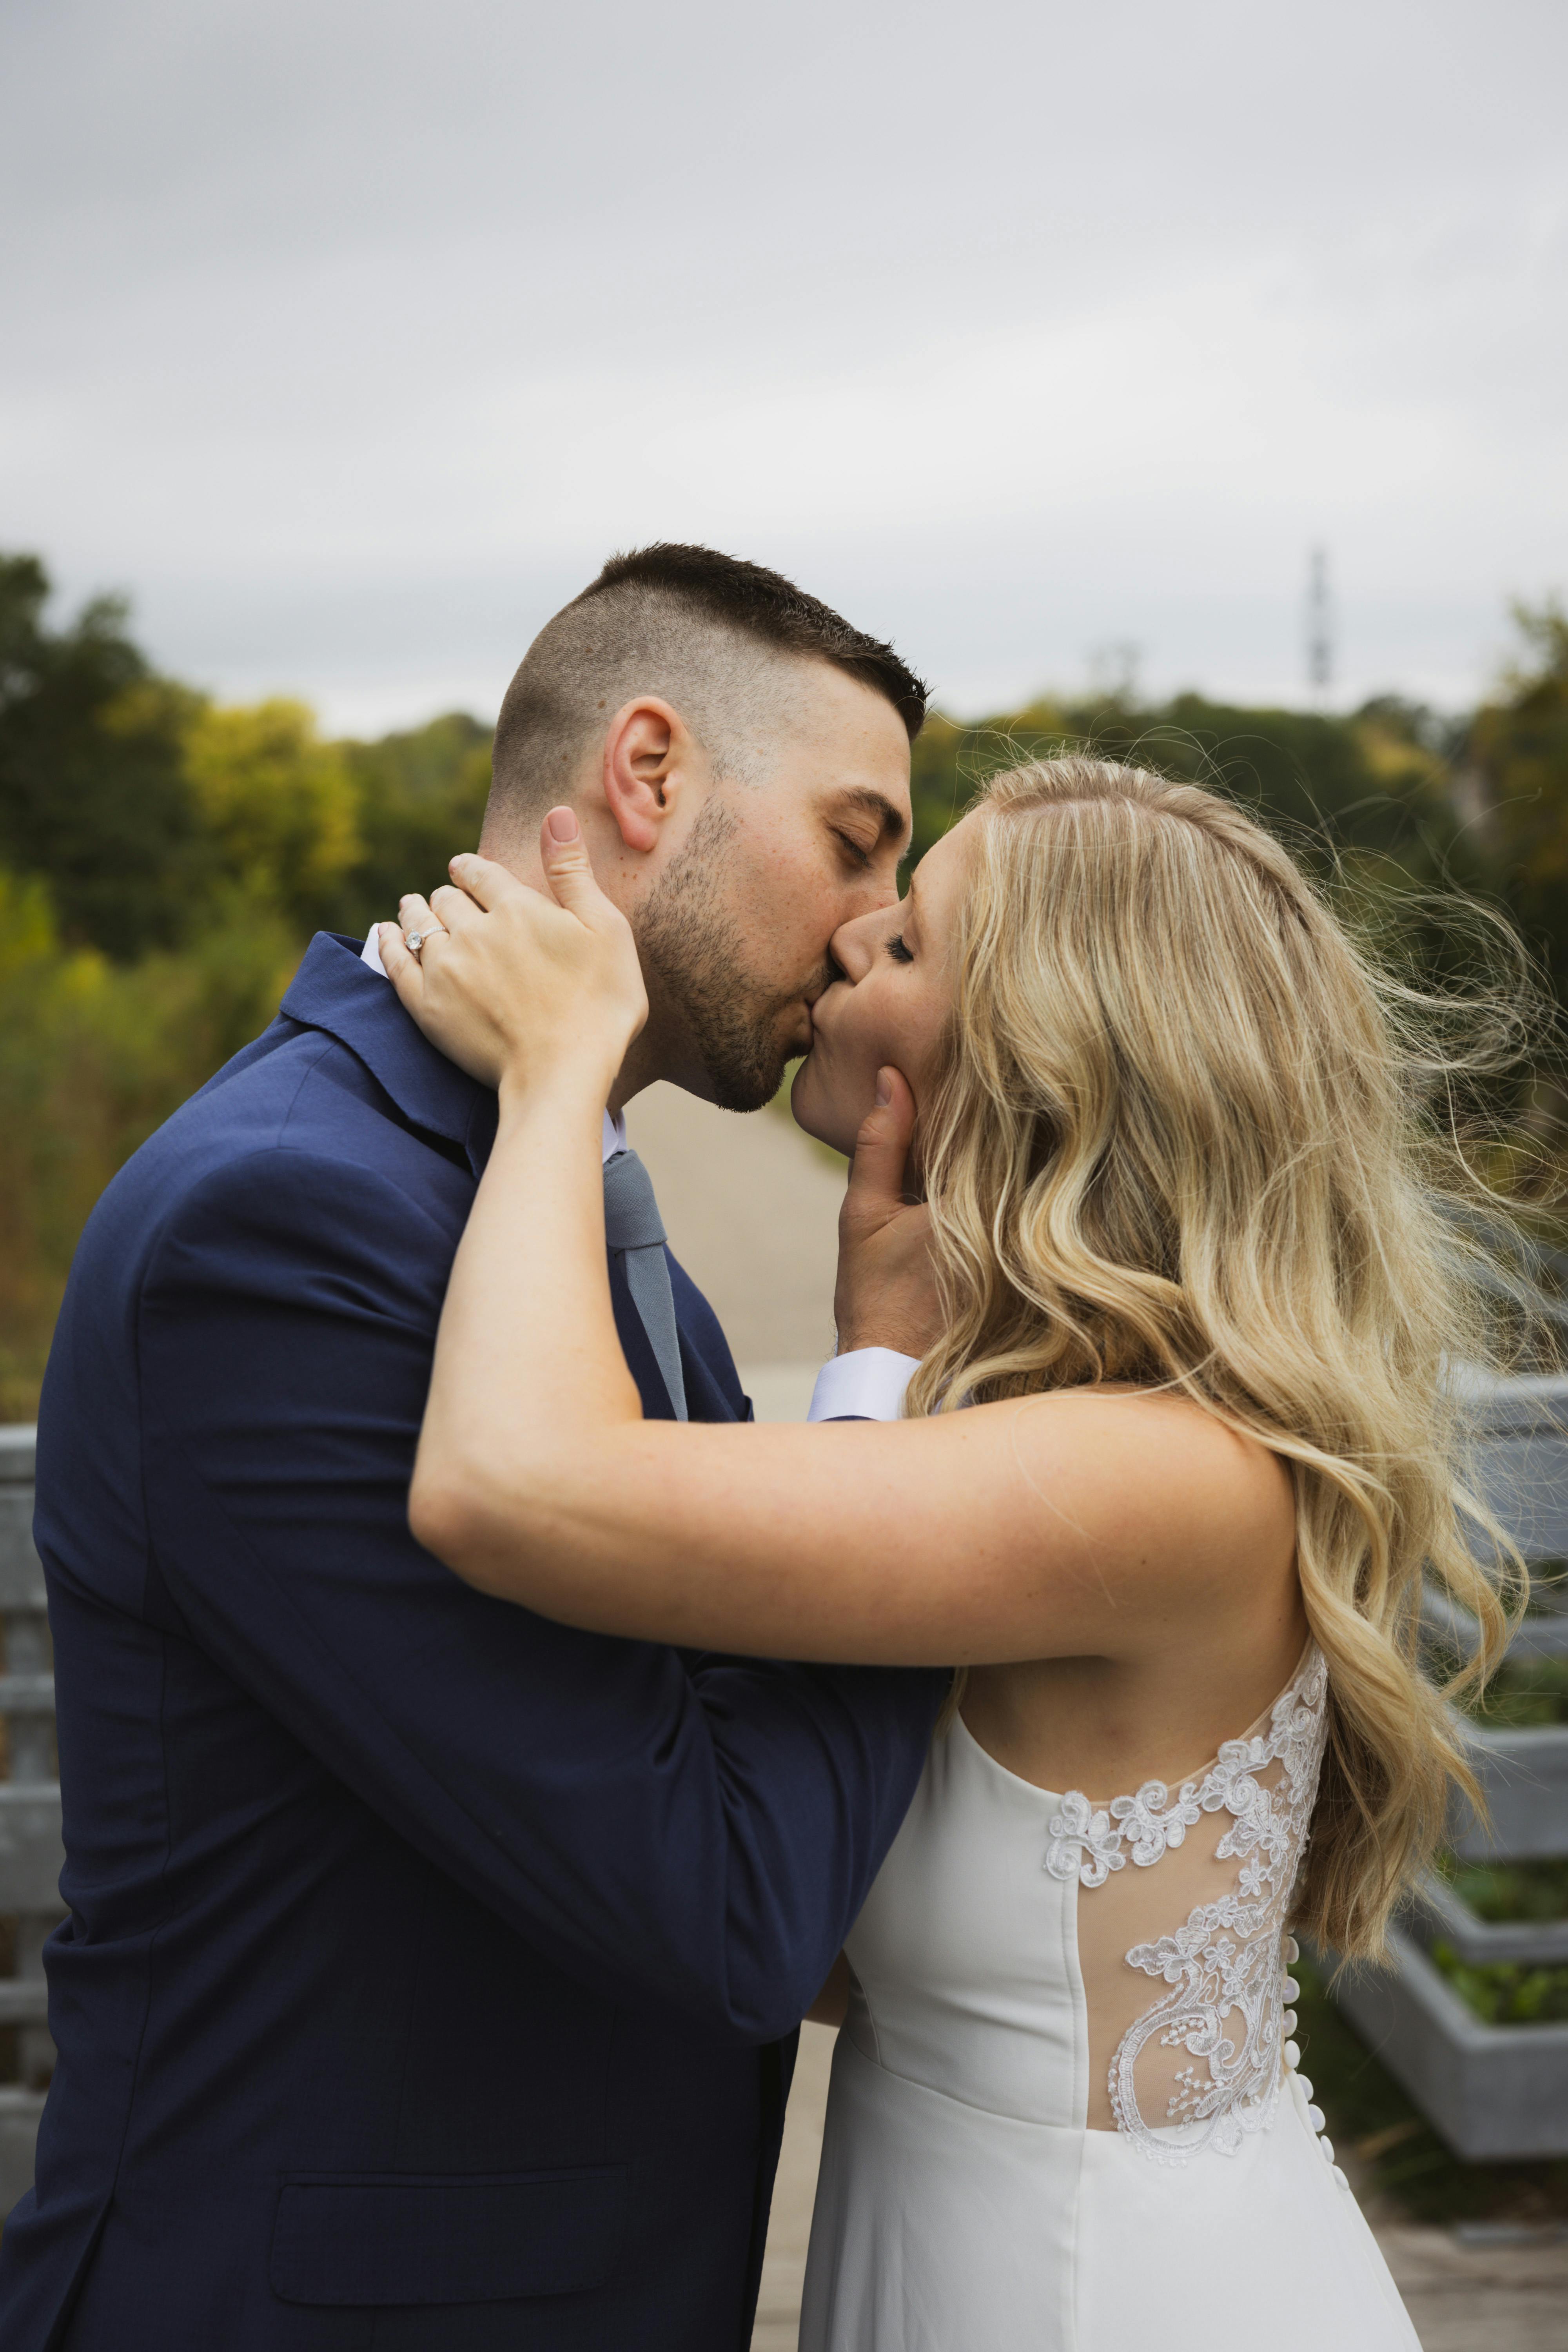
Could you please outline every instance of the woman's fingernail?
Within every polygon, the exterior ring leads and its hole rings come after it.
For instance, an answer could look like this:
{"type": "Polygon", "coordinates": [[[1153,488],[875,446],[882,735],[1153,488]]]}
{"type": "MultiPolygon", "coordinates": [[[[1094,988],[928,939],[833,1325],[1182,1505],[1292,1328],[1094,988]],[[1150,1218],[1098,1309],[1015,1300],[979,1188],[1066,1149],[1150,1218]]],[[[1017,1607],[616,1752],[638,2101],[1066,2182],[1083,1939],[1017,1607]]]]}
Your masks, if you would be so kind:
{"type": "Polygon", "coordinates": [[[891,1100],[891,1087],[889,1072],[886,1069],[879,1070],[876,1087],[876,1103],[879,1108],[886,1107],[891,1100]]]}
{"type": "Polygon", "coordinates": [[[578,821],[574,811],[568,807],[558,807],[548,812],[546,825],[552,839],[561,844],[566,844],[577,838],[579,834],[578,821]]]}

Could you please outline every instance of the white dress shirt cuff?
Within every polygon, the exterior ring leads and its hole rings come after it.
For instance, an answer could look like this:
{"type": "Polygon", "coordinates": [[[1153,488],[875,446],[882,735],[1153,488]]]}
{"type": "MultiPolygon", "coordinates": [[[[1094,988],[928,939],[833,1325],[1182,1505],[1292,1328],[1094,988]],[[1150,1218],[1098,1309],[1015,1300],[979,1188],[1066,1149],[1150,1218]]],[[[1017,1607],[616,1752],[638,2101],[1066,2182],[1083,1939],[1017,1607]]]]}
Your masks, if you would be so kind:
{"type": "Polygon", "coordinates": [[[900,1419],[905,1391],[920,1360],[888,1349],[870,1348],[847,1352],[829,1360],[818,1373],[808,1414],[810,1423],[848,1417],[888,1422],[900,1419]]]}

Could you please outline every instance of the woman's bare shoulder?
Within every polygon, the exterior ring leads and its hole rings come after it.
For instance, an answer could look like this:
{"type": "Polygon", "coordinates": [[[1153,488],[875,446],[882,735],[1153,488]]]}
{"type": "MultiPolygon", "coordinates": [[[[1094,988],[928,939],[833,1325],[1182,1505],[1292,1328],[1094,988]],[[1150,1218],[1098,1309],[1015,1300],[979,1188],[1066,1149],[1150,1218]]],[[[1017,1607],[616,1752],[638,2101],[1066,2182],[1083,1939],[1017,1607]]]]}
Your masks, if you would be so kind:
{"type": "Polygon", "coordinates": [[[1226,1559],[1255,1565],[1262,1553],[1289,1561],[1295,1545],[1295,1491],[1289,1463],[1262,1439],[1235,1428],[1200,1403],[1176,1391],[1123,1383],[1057,1391],[975,1409],[994,1422],[996,1443],[1007,1423],[1008,1449],[1037,1489],[1070,1509],[1073,1497],[1093,1498],[1093,1518],[1106,1536],[1144,1523],[1173,1553],[1194,1548],[1217,1570],[1226,1559]]]}

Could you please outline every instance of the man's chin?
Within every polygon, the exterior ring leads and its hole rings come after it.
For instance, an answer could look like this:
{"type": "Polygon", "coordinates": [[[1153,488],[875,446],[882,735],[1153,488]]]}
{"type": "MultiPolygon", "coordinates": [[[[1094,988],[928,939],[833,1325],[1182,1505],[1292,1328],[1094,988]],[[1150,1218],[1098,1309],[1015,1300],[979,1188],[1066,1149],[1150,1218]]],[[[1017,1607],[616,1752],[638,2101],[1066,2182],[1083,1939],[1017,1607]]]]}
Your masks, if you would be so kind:
{"type": "Polygon", "coordinates": [[[710,1097],[719,1108],[745,1115],[765,1108],[776,1098],[782,1086],[789,1056],[782,1055],[771,1062],[727,1060],[705,1065],[710,1097]]]}
{"type": "Polygon", "coordinates": [[[725,1109],[746,1113],[765,1108],[779,1096],[790,1063],[806,1053],[813,1040],[809,1024],[801,1024],[798,1005],[787,1026],[766,1031],[760,1028],[745,1037],[736,1027],[724,1035],[709,1034],[701,1040],[703,1066],[711,1100],[725,1109]]]}
{"type": "Polygon", "coordinates": [[[711,1098],[720,1108],[744,1115],[753,1113],[768,1107],[778,1092],[777,1087],[768,1087],[759,1079],[754,1082],[741,1080],[728,1074],[710,1075],[713,1091],[711,1098]]]}

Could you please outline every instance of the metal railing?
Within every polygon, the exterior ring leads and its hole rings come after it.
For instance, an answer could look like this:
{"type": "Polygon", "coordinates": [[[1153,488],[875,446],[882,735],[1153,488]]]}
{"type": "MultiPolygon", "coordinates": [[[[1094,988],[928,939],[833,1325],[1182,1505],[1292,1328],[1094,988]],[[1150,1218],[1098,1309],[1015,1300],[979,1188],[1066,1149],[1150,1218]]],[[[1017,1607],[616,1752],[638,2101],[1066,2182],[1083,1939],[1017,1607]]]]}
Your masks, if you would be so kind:
{"type": "Polygon", "coordinates": [[[55,2056],[47,2024],[47,1991],[41,1961],[44,1941],[63,1915],[57,1885],[63,1861],[55,1735],[52,1658],[43,1574],[31,1537],[36,1432],[30,1427],[0,1427],[0,1625],[4,1633],[4,1673],[0,1675],[0,1727],[4,1738],[0,1790],[0,1917],[9,1925],[11,1975],[0,1978],[0,2026],[14,2033],[15,2053],[10,2080],[0,2082],[0,2213],[5,2213],[32,2183],[36,2134],[55,2056]]]}

